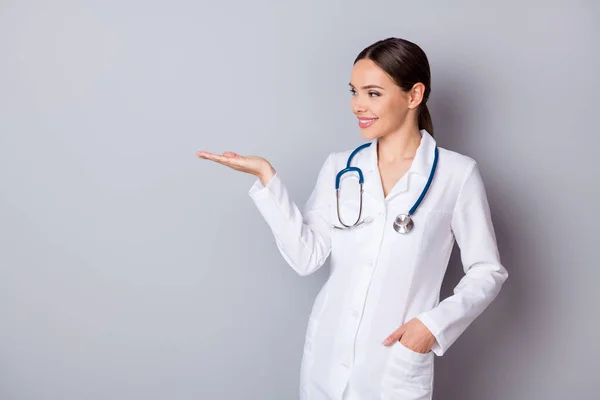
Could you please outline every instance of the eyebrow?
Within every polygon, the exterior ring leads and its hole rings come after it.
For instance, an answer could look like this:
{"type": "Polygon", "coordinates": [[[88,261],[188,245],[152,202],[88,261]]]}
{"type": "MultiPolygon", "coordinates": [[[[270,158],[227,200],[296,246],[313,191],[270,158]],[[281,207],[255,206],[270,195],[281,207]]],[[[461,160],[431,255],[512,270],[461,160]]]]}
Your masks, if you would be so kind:
{"type": "MultiPolygon", "coordinates": [[[[375,88],[383,90],[385,90],[384,88],[376,85],[365,85],[367,86],[363,86],[362,89],[371,89],[375,88]]],[[[351,83],[348,84],[353,88],[354,88],[354,85],[351,83]]]]}

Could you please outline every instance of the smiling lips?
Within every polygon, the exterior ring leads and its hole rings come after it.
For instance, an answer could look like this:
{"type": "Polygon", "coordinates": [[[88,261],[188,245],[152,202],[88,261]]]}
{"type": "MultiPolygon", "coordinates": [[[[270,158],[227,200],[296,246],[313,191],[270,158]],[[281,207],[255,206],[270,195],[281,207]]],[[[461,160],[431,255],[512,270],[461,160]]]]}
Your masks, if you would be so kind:
{"type": "Polygon", "coordinates": [[[367,128],[371,126],[375,123],[378,118],[373,118],[359,117],[358,120],[360,129],[361,128],[367,128]]]}

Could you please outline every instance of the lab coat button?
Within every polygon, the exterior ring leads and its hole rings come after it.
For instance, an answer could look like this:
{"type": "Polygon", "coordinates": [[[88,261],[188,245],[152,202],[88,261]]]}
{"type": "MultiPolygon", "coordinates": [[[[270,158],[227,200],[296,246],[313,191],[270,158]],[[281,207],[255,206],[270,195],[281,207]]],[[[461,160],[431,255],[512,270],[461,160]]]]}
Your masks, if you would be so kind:
{"type": "Polygon", "coordinates": [[[356,317],[358,317],[359,314],[358,311],[354,310],[353,312],[353,316],[356,317]]]}

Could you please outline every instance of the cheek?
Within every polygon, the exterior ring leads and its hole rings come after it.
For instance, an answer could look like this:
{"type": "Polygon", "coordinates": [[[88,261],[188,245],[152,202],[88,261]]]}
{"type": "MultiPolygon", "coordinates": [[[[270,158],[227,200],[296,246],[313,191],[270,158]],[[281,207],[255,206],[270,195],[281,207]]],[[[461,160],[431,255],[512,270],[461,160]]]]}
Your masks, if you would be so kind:
{"type": "Polygon", "coordinates": [[[379,104],[379,114],[381,122],[383,122],[382,127],[383,128],[393,129],[403,124],[406,117],[407,111],[403,105],[396,102],[390,102],[379,104]]]}

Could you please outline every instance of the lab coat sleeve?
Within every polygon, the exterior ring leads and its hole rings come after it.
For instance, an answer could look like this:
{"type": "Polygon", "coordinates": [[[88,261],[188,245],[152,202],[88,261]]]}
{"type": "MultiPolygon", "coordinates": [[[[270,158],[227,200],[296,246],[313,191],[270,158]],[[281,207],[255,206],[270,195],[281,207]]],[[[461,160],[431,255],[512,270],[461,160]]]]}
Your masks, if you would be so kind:
{"type": "Polygon", "coordinates": [[[438,356],[442,356],[455,341],[495,298],[508,275],[500,260],[488,202],[484,186],[477,163],[473,161],[462,184],[452,216],[452,230],[460,250],[462,264],[465,274],[454,289],[453,294],[439,303],[436,307],[417,316],[437,339],[431,350],[438,356]]]}
{"type": "Polygon", "coordinates": [[[329,220],[329,210],[331,199],[335,192],[333,168],[330,154],[321,168],[315,185],[302,210],[290,199],[287,189],[281,180],[278,172],[270,179],[265,187],[258,178],[249,191],[250,196],[272,231],[277,246],[281,254],[288,264],[301,276],[312,274],[324,264],[331,251],[331,228],[329,220]]]}

